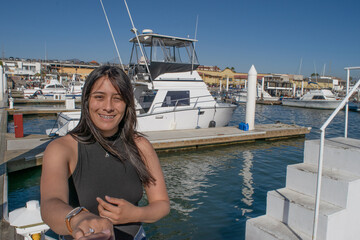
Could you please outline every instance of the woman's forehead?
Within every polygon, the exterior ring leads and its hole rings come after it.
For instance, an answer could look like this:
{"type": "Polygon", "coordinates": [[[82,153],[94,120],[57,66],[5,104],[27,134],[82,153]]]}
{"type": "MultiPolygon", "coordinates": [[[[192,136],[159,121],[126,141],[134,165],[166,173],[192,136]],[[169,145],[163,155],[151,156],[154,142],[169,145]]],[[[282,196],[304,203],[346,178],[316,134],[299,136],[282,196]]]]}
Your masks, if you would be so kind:
{"type": "Polygon", "coordinates": [[[91,89],[91,93],[101,91],[101,92],[108,91],[115,92],[120,94],[120,92],[118,88],[118,86],[114,86],[112,82],[108,77],[104,76],[99,78],[98,78],[93,85],[91,89]]]}

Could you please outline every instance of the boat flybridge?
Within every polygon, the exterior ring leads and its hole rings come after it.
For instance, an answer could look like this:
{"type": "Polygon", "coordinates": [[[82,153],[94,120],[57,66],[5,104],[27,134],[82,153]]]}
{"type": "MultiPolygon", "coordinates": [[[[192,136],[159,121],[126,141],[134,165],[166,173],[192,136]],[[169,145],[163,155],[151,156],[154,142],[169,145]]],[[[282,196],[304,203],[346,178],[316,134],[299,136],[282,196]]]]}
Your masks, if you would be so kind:
{"type": "MultiPolygon", "coordinates": [[[[227,103],[217,102],[209,92],[205,83],[195,69],[199,64],[194,48],[194,44],[197,40],[156,34],[149,30],[144,30],[142,34],[138,35],[130,40],[133,45],[129,65],[128,74],[133,83],[138,125],[138,131],[143,132],[182,129],[192,129],[199,128],[220,127],[227,126],[237,105],[227,103]]],[[[80,117],[79,112],[72,112],[70,113],[61,113],[59,119],[59,128],[56,134],[63,135],[76,126],[80,117]]]]}

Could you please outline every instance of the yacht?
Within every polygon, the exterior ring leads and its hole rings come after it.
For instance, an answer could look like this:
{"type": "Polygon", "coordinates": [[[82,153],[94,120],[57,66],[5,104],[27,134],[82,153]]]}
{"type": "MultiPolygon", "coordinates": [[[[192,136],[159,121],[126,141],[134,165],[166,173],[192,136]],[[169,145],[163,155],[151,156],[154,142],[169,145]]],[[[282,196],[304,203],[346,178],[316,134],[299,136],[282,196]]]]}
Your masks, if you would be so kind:
{"type": "Polygon", "coordinates": [[[306,108],[327,109],[334,109],[341,103],[341,99],[337,98],[330,90],[324,89],[315,89],[309,91],[302,96],[302,97],[294,99],[288,98],[283,98],[282,101],[282,105],[287,106],[302,107],[306,108]]]}
{"type": "MultiPolygon", "coordinates": [[[[218,127],[222,127],[227,125],[231,119],[236,105],[228,103],[217,102],[208,90],[206,85],[196,70],[199,65],[194,46],[196,40],[192,39],[156,34],[150,30],[146,30],[141,34],[129,40],[133,45],[130,60],[128,74],[133,83],[138,125],[138,132],[156,131],[218,127]]],[[[60,114],[58,121],[58,129],[46,132],[48,134],[55,133],[59,135],[64,135],[76,126],[80,118],[80,111],[74,112],[64,112],[60,114]]]]}

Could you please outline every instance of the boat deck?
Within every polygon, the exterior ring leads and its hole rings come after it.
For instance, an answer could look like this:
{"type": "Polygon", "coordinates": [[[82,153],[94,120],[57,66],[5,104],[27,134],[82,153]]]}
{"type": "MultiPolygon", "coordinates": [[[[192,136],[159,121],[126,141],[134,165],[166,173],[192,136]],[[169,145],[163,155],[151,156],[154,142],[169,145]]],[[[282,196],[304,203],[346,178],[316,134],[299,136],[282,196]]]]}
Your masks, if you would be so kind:
{"type": "MultiPolygon", "coordinates": [[[[145,132],[145,134],[157,152],[164,151],[174,151],[186,149],[205,147],[216,145],[235,144],[260,140],[271,140],[303,136],[310,132],[311,128],[294,125],[280,124],[264,124],[255,126],[255,130],[249,131],[243,131],[236,127],[223,127],[203,129],[176,130],[170,131],[163,131],[145,132]]],[[[13,172],[32,167],[38,166],[42,164],[43,153],[48,143],[54,139],[44,135],[26,135],[22,138],[15,138],[14,134],[6,133],[7,147],[5,153],[5,160],[8,172],[13,172]]]]}

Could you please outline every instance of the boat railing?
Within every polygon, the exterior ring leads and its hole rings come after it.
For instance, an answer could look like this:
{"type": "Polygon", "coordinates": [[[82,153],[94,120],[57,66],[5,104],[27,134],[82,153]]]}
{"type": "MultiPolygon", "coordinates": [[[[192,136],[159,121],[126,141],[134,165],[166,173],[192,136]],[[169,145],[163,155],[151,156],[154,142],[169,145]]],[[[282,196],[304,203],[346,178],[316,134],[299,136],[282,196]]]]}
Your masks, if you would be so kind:
{"type": "MultiPolygon", "coordinates": [[[[169,111],[174,111],[176,110],[178,106],[183,106],[178,103],[185,100],[189,100],[190,102],[189,106],[192,106],[192,109],[195,109],[200,102],[213,102],[214,100],[212,96],[210,95],[205,95],[203,96],[199,96],[195,97],[178,99],[174,100],[171,100],[169,105],[171,105],[167,107],[173,107],[173,109],[169,111]],[[201,100],[205,98],[209,98],[211,100],[201,101],[201,100]],[[193,103],[193,107],[192,105],[193,103]]],[[[148,112],[150,114],[154,113],[155,110],[159,108],[164,108],[161,106],[165,103],[163,102],[158,102],[154,104],[148,112]]]]}
{"type": "Polygon", "coordinates": [[[325,138],[325,131],[327,127],[331,122],[340,110],[346,105],[345,110],[345,122],[344,137],[347,138],[348,126],[348,101],[349,99],[357,89],[360,85],[360,78],[349,93],[350,70],[360,70],[360,67],[348,67],[344,69],[347,70],[347,75],[346,96],[330,116],[321,127],[320,130],[321,135],[320,140],[319,156],[318,163],[318,173],[317,177],[316,196],[315,202],[314,221],[312,237],[313,240],[316,240],[316,235],[318,226],[319,210],[320,201],[321,187],[323,162],[323,158],[325,138]]]}

